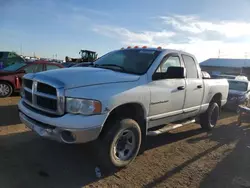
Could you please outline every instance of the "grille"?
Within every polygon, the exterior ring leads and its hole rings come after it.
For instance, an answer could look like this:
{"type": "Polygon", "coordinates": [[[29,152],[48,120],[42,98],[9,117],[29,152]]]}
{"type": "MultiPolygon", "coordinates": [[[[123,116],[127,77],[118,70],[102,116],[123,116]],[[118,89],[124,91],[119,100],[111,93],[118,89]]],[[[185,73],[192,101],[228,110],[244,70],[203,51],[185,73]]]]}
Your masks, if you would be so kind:
{"type": "Polygon", "coordinates": [[[30,92],[26,91],[24,91],[25,95],[25,99],[29,101],[28,102],[32,103],[32,94],[30,92]]]}
{"type": "Polygon", "coordinates": [[[23,86],[24,96],[23,96],[25,103],[35,109],[51,114],[56,115],[63,115],[64,111],[64,98],[61,93],[62,93],[61,90],[48,84],[42,83],[38,81],[35,81],[28,79],[23,78],[23,86]]]}
{"type": "Polygon", "coordinates": [[[56,97],[57,93],[57,92],[55,88],[49,85],[42,83],[38,83],[37,86],[37,91],[43,93],[50,94],[51,95],[55,95],[56,97]]]}
{"type": "Polygon", "coordinates": [[[57,110],[57,100],[47,98],[39,96],[37,96],[37,105],[39,105],[39,106],[44,108],[47,109],[55,111],[57,110]]]}
{"type": "Polygon", "coordinates": [[[30,89],[32,89],[32,85],[33,81],[31,80],[25,79],[23,80],[24,84],[24,87],[26,87],[30,89]]]}

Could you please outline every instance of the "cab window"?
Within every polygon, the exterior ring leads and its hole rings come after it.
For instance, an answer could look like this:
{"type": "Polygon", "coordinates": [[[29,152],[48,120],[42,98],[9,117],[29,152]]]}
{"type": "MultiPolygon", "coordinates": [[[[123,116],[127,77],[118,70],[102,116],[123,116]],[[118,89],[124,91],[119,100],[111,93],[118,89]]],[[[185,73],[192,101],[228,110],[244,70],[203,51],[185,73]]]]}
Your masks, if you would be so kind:
{"type": "Polygon", "coordinates": [[[159,67],[156,72],[161,73],[166,73],[168,69],[168,67],[181,67],[181,65],[180,60],[178,56],[171,56],[167,57],[166,59],[164,59],[162,63],[159,67]]]}

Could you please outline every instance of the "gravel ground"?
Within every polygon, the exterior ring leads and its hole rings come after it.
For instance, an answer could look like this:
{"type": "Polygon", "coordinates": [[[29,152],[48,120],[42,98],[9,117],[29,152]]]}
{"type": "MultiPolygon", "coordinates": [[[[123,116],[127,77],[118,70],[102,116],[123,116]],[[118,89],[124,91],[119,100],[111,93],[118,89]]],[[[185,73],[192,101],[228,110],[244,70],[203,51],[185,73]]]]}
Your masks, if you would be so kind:
{"type": "Polygon", "coordinates": [[[99,166],[99,162],[95,160],[93,148],[91,144],[79,145],[66,145],[42,139],[32,132],[27,129],[20,121],[18,116],[17,103],[20,97],[14,96],[6,99],[0,99],[0,188],[69,188],[92,187],[169,187],[173,188],[196,187],[206,187],[210,188],[233,187],[237,188],[250,187],[250,125],[237,126],[235,122],[236,118],[235,114],[227,112],[223,112],[218,126],[211,132],[203,132],[197,124],[188,125],[184,127],[156,137],[149,137],[146,152],[138,157],[128,168],[115,172],[110,172],[101,168],[102,178],[97,178],[95,172],[95,168],[99,166]]]}

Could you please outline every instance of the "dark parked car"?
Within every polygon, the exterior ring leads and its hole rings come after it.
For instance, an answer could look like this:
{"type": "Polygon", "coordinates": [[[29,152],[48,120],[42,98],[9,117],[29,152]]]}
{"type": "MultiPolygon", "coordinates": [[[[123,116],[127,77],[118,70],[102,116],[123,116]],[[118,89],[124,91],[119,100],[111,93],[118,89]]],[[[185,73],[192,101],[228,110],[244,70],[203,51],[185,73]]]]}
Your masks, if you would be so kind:
{"type": "Polygon", "coordinates": [[[10,96],[13,92],[17,92],[20,90],[21,84],[21,79],[24,74],[29,73],[33,73],[38,72],[55,69],[61,68],[65,67],[63,65],[56,63],[44,61],[34,61],[36,62],[28,63],[26,62],[16,63],[5,68],[0,71],[0,96],[1,98],[10,96]]]}
{"type": "Polygon", "coordinates": [[[248,81],[242,80],[228,80],[229,84],[229,92],[227,102],[225,106],[225,108],[238,112],[239,112],[239,105],[242,105],[249,106],[250,102],[250,85],[248,81]]]}

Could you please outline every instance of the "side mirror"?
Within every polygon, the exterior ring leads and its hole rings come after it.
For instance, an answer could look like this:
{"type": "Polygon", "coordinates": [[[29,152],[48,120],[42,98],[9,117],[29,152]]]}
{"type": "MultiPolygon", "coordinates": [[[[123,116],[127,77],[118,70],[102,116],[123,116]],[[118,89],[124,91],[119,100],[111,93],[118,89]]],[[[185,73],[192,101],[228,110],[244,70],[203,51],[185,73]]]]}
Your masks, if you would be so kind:
{"type": "Polygon", "coordinates": [[[153,76],[152,77],[153,80],[168,79],[181,79],[185,78],[185,69],[182,67],[168,67],[167,72],[163,73],[155,72],[153,76]]]}

